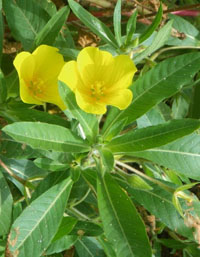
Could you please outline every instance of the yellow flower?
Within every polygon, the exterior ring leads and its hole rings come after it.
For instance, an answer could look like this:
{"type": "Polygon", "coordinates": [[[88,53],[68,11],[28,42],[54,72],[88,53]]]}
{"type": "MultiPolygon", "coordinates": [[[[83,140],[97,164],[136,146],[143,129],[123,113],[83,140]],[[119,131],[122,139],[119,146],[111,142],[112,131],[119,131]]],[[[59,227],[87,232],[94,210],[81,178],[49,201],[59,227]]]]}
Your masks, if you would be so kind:
{"type": "Polygon", "coordinates": [[[82,109],[86,112],[96,114],[104,114],[106,111],[106,105],[112,105],[117,107],[120,109],[126,109],[132,100],[132,91],[128,89],[132,82],[133,75],[137,70],[132,60],[127,55],[121,55],[114,57],[108,52],[99,50],[98,48],[92,47],[85,47],[79,54],[76,61],[70,61],[66,63],[62,69],[58,79],[66,84],[75,94],[77,103],[81,109],[82,109]]]}
{"type": "Polygon", "coordinates": [[[32,104],[36,104],[40,105],[46,102],[52,103],[58,105],[62,110],[67,109],[63,102],[59,94],[58,89],[58,83],[57,85],[58,76],[64,64],[64,61],[62,55],[58,53],[58,49],[47,45],[40,45],[32,54],[28,52],[22,52],[17,55],[14,61],[14,65],[17,71],[19,76],[20,88],[20,96],[23,102],[32,104]]]}

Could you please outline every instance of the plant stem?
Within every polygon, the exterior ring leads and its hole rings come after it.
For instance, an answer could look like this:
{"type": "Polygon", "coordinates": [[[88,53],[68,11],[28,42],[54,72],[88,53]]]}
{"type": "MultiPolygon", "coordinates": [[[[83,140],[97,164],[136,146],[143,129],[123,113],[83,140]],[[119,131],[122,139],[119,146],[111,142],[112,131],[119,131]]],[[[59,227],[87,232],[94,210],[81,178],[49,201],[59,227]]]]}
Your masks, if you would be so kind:
{"type": "Polygon", "coordinates": [[[154,54],[150,59],[150,60],[154,61],[158,56],[164,52],[172,50],[187,49],[200,49],[200,46],[177,46],[179,47],[174,46],[173,47],[169,47],[162,49],[154,54]]]}
{"type": "Polygon", "coordinates": [[[81,219],[86,220],[90,220],[90,218],[84,214],[80,212],[80,211],[75,208],[74,209],[73,207],[69,209],[75,216],[81,219]]]}
{"type": "Polygon", "coordinates": [[[175,190],[172,188],[157,180],[148,176],[140,171],[124,163],[119,161],[115,161],[116,164],[129,170],[142,177],[143,177],[148,180],[160,186],[165,189],[165,190],[171,192],[169,193],[174,193],[175,190]]]}
{"type": "Polygon", "coordinates": [[[2,166],[5,171],[11,176],[17,180],[19,182],[26,187],[27,187],[31,189],[35,189],[35,186],[31,183],[30,182],[25,180],[22,178],[18,176],[14,173],[13,173],[11,169],[9,169],[5,163],[0,159],[0,166],[2,166]]]}
{"type": "Polygon", "coordinates": [[[71,208],[78,205],[79,204],[85,200],[90,192],[91,192],[91,189],[89,188],[85,195],[78,201],[74,203],[71,204],[70,208],[71,208]]]}

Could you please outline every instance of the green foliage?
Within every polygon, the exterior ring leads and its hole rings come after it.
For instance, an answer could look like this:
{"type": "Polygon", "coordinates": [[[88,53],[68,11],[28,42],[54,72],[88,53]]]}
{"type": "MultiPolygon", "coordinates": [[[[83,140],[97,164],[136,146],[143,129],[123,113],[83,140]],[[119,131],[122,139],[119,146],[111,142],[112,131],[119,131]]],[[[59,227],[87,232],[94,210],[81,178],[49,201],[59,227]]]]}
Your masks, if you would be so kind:
{"type": "Polygon", "coordinates": [[[68,7],[63,7],[65,8],[60,9],[60,11],[56,12],[37,35],[35,39],[35,45],[38,46],[42,44],[52,45],[54,43],[55,39],[60,31],[69,14],[70,11],[68,7]]]}
{"type": "MultiPolygon", "coordinates": [[[[169,14],[167,22],[163,13],[163,3],[153,14],[149,11],[154,7],[141,8],[133,6],[131,1],[117,1],[110,16],[113,1],[92,1],[93,5],[82,5],[82,1],[63,1],[35,0],[0,0],[0,195],[0,256],[31,257],[47,256],[54,257],[72,256],[77,257],[151,257],[174,256],[195,257],[199,256],[199,230],[200,208],[199,198],[200,164],[199,78],[200,70],[199,36],[198,17],[191,19],[169,14]],[[16,70],[13,67],[12,61],[16,54],[22,51],[31,51],[43,44],[57,47],[66,61],[76,61],[82,46],[97,44],[102,50],[110,52],[113,56],[122,55],[129,55],[137,67],[137,72],[130,88],[133,94],[133,100],[127,109],[122,110],[108,105],[108,112],[101,116],[84,112],[77,103],[76,89],[71,90],[66,84],[58,80],[58,91],[67,108],[63,112],[50,103],[40,106],[23,103],[20,97],[21,88],[16,70]],[[10,49],[6,48],[7,43],[14,44],[10,49]],[[107,4],[110,8],[108,12],[103,7],[107,4]],[[91,37],[95,42],[89,42],[91,37]]],[[[187,1],[163,1],[168,9],[181,7],[187,1]]],[[[88,75],[92,58],[88,58],[88,75]]],[[[102,62],[97,73],[105,63],[102,62]]],[[[86,90],[87,98],[90,91],[86,90]]]]}
{"type": "Polygon", "coordinates": [[[6,235],[8,232],[10,227],[11,219],[12,208],[13,202],[12,195],[9,188],[7,183],[0,169],[0,211],[0,236],[6,235]]]}
{"type": "Polygon", "coordinates": [[[136,209],[127,195],[111,177],[107,172],[104,177],[99,177],[97,188],[99,209],[103,224],[106,235],[108,239],[113,245],[117,256],[120,257],[124,256],[125,257],[137,256],[139,257],[146,256],[151,257],[151,252],[144,225],[136,209]],[[143,248],[137,243],[143,242],[143,248]]]}
{"type": "Polygon", "coordinates": [[[3,6],[6,16],[7,21],[14,37],[21,42],[25,50],[30,50],[32,49],[34,40],[38,33],[44,26],[50,18],[47,12],[43,9],[33,0],[16,0],[18,1],[12,0],[3,0],[3,6]]]}

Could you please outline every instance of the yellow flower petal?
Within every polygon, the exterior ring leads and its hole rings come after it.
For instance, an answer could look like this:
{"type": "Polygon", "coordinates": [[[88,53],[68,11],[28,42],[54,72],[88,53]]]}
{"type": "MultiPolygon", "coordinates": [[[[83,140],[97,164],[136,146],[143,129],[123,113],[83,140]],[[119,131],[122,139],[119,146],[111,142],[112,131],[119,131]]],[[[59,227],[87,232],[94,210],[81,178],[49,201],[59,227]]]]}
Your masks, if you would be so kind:
{"type": "Polygon", "coordinates": [[[33,57],[30,53],[26,52],[22,52],[16,56],[13,63],[18,73],[19,77],[19,78],[23,78],[25,80],[30,80],[28,79],[32,78],[34,72],[35,66],[34,58],[33,57]]]}
{"type": "Polygon", "coordinates": [[[22,79],[26,82],[31,81],[34,75],[35,67],[35,61],[33,56],[31,55],[30,55],[26,57],[21,63],[19,71],[20,72],[19,77],[21,79],[22,79]]]}
{"type": "Polygon", "coordinates": [[[36,99],[40,101],[45,102],[52,103],[59,106],[63,111],[64,109],[65,111],[66,107],[59,94],[58,89],[57,79],[52,80],[51,78],[50,80],[43,82],[45,83],[41,85],[42,89],[41,96],[40,94],[36,95],[35,96],[36,99]]]}
{"type": "Polygon", "coordinates": [[[109,71],[107,70],[108,66],[112,64],[114,60],[112,56],[109,52],[104,51],[100,51],[98,48],[94,47],[85,47],[79,54],[77,58],[78,71],[85,85],[85,87],[90,87],[90,86],[93,82],[102,80],[104,77],[104,80],[107,74],[108,76],[109,71]]]}
{"type": "Polygon", "coordinates": [[[107,110],[105,104],[99,104],[94,102],[88,101],[87,102],[87,97],[84,96],[77,91],[76,92],[76,98],[77,104],[78,104],[80,108],[86,112],[94,114],[104,114],[106,111],[107,110]]]}
{"type": "Polygon", "coordinates": [[[116,107],[120,109],[121,110],[126,109],[130,104],[132,100],[133,95],[131,90],[127,89],[122,89],[124,90],[120,90],[115,94],[108,95],[105,100],[105,102],[107,105],[111,105],[116,107]]]}
{"type": "Polygon", "coordinates": [[[13,63],[20,77],[21,74],[20,69],[21,69],[21,65],[25,59],[29,56],[30,56],[32,55],[28,52],[22,52],[18,54],[15,58],[13,63]]]}
{"type": "Polygon", "coordinates": [[[109,73],[110,81],[107,83],[113,85],[113,87],[111,90],[115,89],[116,90],[120,88],[127,88],[131,85],[133,77],[137,69],[132,61],[129,56],[125,55],[121,55],[114,57],[114,63],[113,65],[109,67],[109,73]]]}
{"type": "Polygon", "coordinates": [[[82,81],[80,80],[79,75],[77,68],[77,64],[76,61],[70,61],[66,63],[65,64],[62,69],[59,75],[58,80],[62,81],[63,82],[73,91],[78,87],[78,85],[83,88],[85,87],[82,85],[82,81]]]}
{"type": "Polygon", "coordinates": [[[44,80],[51,78],[55,78],[59,76],[60,71],[64,64],[64,60],[62,55],[60,54],[59,53],[57,48],[46,45],[42,45],[38,47],[32,54],[34,57],[36,65],[35,74],[35,76],[38,76],[44,80]]]}
{"type": "Polygon", "coordinates": [[[32,93],[27,86],[25,81],[22,79],[19,80],[20,84],[20,96],[23,102],[31,104],[35,104],[39,105],[43,104],[43,103],[35,98],[32,94],[32,93]]]}

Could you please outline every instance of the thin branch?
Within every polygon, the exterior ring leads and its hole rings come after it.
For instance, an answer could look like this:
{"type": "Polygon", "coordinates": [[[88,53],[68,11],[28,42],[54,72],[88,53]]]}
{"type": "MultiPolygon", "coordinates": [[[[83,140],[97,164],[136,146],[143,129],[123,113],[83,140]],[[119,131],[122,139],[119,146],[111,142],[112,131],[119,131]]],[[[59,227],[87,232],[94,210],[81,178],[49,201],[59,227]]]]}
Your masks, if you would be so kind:
{"type": "Polygon", "coordinates": [[[175,190],[163,183],[155,179],[150,177],[138,170],[124,163],[119,161],[115,161],[116,164],[127,169],[128,170],[129,170],[142,177],[143,177],[148,180],[160,186],[169,192],[174,193],[175,190]]]}
{"type": "Polygon", "coordinates": [[[8,168],[6,164],[0,159],[0,164],[7,173],[14,178],[19,182],[22,184],[26,187],[28,187],[32,189],[35,189],[35,186],[31,183],[28,181],[27,181],[20,177],[15,174],[12,170],[8,168]]]}
{"type": "Polygon", "coordinates": [[[70,206],[70,208],[74,207],[78,205],[85,200],[91,191],[91,189],[89,188],[85,195],[78,201],[74,203],[73,202],[70,206]]]}
{"type": "Polygon", "coordinates": [[[200,49],[200,46],[174,46],[170,47],[164,48],[158,51],[153,55],[152,56],[150,59],[150,60],[154,61],[158,56],[164,52],[172,50],[176,50],[187,49],[200,49]]]}

